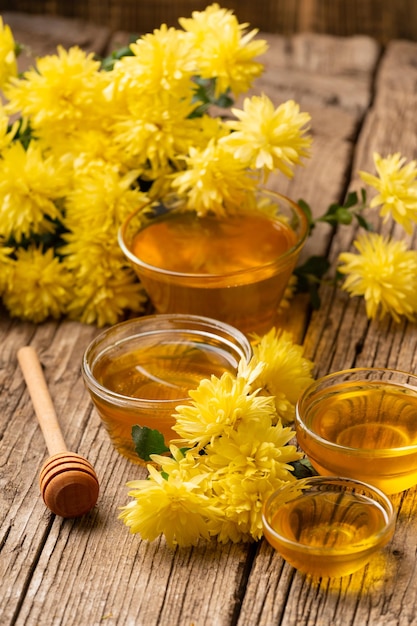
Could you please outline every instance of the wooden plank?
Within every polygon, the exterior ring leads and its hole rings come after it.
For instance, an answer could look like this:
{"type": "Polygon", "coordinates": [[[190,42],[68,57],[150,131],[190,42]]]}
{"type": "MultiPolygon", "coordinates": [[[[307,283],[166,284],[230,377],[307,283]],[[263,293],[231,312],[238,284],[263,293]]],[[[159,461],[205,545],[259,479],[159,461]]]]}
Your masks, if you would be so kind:
{"type": "MultiPolygon", "coordinates": [[[[357,189],[361,184],[358,180],[358,171],[363,170],[374,172],[372,153],[378,152],[384,156],[399,151],[409,160],[417,157],[417,132],[414,121],[415,111],[410,100],[406,100],[412,87],[415,68],[410,60],[413,52],[417,56],[417,44],[406,44],[407,57],[410,63],[405,63],[402,43],[393,42],[388,48],[383,58],[378,76],[375,103],[366,116],[358,141],[353,162],[351,186],[357,189]],[[399,107],[393,111],[391,107],[394,97],[399,107]],[[389,91],[386,86],[394,81],[397,86],[389,91]],[[397,82],[396,76],[402,78],[397,82]]],[[[373,361],[366,340],[369,336],[378,336],[387,347],[397,333],[404,334],[409,338],[404,343],[403,349],[414,349],[415,341],[411,339],[416,330],[415,325],[397,325],[386,320],[380,323],[364,324],[364,302],[352,299],[342,292],[323,289],[324,310],[316,317],[318,325],[314,321],[310,326],[306,347],[312,357],[320,354],[321,373],[329,369],[338,369],[346,356],[348,364],[354,365],[359,360],[362,365],[367,360],[373,361]],[[331,339],[342,324],[346,334],[346,342],[339,345],[340,355],[335,354],[335,348],[331,339]]],[[[330,257],[335,264],[340,252],[350,249],[357,232],[357,227],[342,227],[332,242],[330,257]]],[[[376,217],[377,213],[368,210],[367,214],[377,225],[380,220],[376,217]]],[[[389,230],[390,226],[386,225],[385,230],[389,230]]],[[[377,363],[382,364],[381,357],[377,363]]]]}
{"type": "Polygon", "coordinates": [[[15,41],[26,47],[19,58],[19,71],[24,71],[34,64],[37,57],[56,53],[57,46],[61,45],[66,49],[76,45],[89,52],[104,54],[107,48],[111,34],[109,28],[85,22],[79,19],[72,19],[57,17],[47,17],[14,12],[3,12],[2,17],[4,23],[9,25],[12,30],[15,41]]]}
{"type": "MultiPolygon", "coordinates": [[[[0,479],[2,555],[1,596],[4,600],[3,620],[8,623],[41,625],[64,621],[75,626],[81,623],[98,624],[104,619],[110,624],[130,623],[136,616],[141,624],[174,623],[207,623],[213,610],[218,617],[218,624],[229,624],[237,601],[235,585],[244,571],[250,548],[242,544],[220,546],[215,542],[190,550],[169,551],[162,540],[149,544],[130,534],[117,517],[118,508],[128,502],[126,481],[146,476],[145,469],[132,464],[114,451],[83,387],[79,370],[83,350],[97,331],[93,328],[64,321],[61,325],[46,323],[36,328],[26,323],[23,345],[32,337],[32,344],[42,347],[41,356],[68,446],[86,456],[93,464],[100,479],[101,491],[97,508],[79,520],[62,520],[49,515],[39,496],[37,476],[45,456],[44,443],[35,422],[14,354],[8,362],[8,374],[2,381],[2,395],[8,385],[18,403],[10,408],[11,416],[5,423],[1,448],[2,454],[14,449],[13,459],[1,459],[3,471],[0,479]],[[213,600],[209,605],[188,581],[203,577],[213,600]]],[[[6,317],[0,324],[1,337],[18,350],[19,345],[6,317]]]]}
{"type": "Polygon", "coordinates": [[[380,53],[380,47],[374,39],[363,36],[340,38],[329,35],[319,35],[311,33],[295,35],[289,38],[260,32],[258,37],[267,40],[269,48],[265,59],[266,75],[271,77],[274,87],[280,89],[281,83],[287,87],[296,86],[301,95],[308,94],[312,100],[316,100],[322,106],[328,104],[339,106],[343,109],[360,110],[366,109],[368,104],[368,91],[380,53]],[[348,95],[344,85],[344,79],[356,84],[357,94],[348,95]],[[315,88],[315,81],[318,81],[318,89],[315,88]]]}
{"type": "Polygon", "coordinates": [[[31,343],[39,348],[41,358],[47,369],[49,382],[61,421],[63,432],[69,446],[95,461],[94,445],[91,438],[98,425],[98,419],[91,432],[88,426],[89,415],[91,408],[79,377],[81,351],[86,337],[93,337],[96,329],[68,323],[65,328],[56,323],[50,323],[37,326],[10,321],[3,315],[0,324],[0,342],[2,346],[2,364],[0,382],[1,397],[5,399],[5,404],[2,408],[2,438],[0,450],[0,462],[2,469],[0,480],[1,557],[1,593],[4,619],[11,619],[17,608],[28,581],[31,577],[50,526],[50,517],[39,495],[38,476],[42,464],[47,455],[44,442],[34,416],[16,360],[16,352],[19,347],[31,343]]]}
{"type": "MultiPolygon", "coordinates": [[[[235,624],[268,626],[272,623],[321,623],[345,624],[344,617],[353,612],[354,594],[346,605],[349,588],[330,593],[328,588],[312,586],[290,568],[263,542],[258,546],[204,544],[192,550],[169,551],[162,540],[149,544],[130,534],[117,518],[118,507],[127,503],[126,481],[144,476],[144,470],[131,464],[114,451],[83,386],[79,369],[83,350],[98,330],[71,322],[50,322],[37,326],[11,321],[4,315],[0,321],[0,390],[5,402],[1,423],[0,462],[5,471],[0,475],[0,543],[2,550],[0,589],[5,624],[36,626],[64,623],[68,626],[84,624],[145,625],[185,624],[219,626],[235,624]],[[90,459],[99,475],[101,490],[97,508],[80,521],[54,519],[45,509],[39,495],[36,478],[46,452],[16,361],[15,351],[27,342],[39,348],[59,415],[65,416],[63,430],[69,446],[90,459]]],[[[351,106],[351,97],[343,86],[342,97],[328,108],[329,113],[344,121],[335,137],[330,130],[320,133],[320,123],[315,131],[316,151],[308,164],[285,189],[292,197],[301,197],[321,207],[342,196],[351,165],[356,126],[367,107],[351,106]]],[[[344,352],[338,346],[347,339],[342,331],[336,336],[342,325],[337,316],[333,295],[324,289],[324,308],[316,314],[306,345],[310,354],[325,364],[337,344],[341,362],[344,352]],[[326,338],[317,345],[315,333],[326,338]]],[[[300,93],[303,81],[299,78],[277,94],[300,93]]],[[[322,250],[326,249],[329,236],[316,233],[314,243],[322,250]]],[[[364,80],[363,74],[351,77],[351,89],[364,80]]],[[[325,46],[316,38],[321,60],[325,63],[325,46]]],[[[309,37],[309,62],[314,63],[314,47],[309,37]]],[[[296,63],[287,52],[281,64],[296,63]]],[[[317,98],[317,107],[320,111],[324,100],[317,98]]],[[[360,329],[356,319],[352,329],[357,333],[360,329]]],[[[324,84],[313,80],[316,90],[324,84]]],[[[368,99],[370,103],[370,80],[368,76],[368,99]]],[[[335,60],[332,71],[338,73],[335,60]]],[[[308,71],[302,80],[308,81],[308,71]]]]}
{"type": "MultiPolygon", "coordinates": [[[[360,33],[371,36],[383,42],[396,38],[407,38],[414,41],[417,36],[417,9],[414,0],[321,0],[264,0],[255,4],[252,0],[230,0],[222,6],[235,11],[240,22],[248,22],[254,27],[280,34],[289,35],[300,32],[330,33],[337,36],[348,36],[360,33]]],[[[114,29],[120,29],[138,32],[147,32],[159,27],[162,22],[175,27],[180,16],[189,17],[192,11],[203,11],[209,3],[204,0],[126,0],[122,3],[117,0],[71,0],[3,0],[4,9],[32,13],[78,17],[91,22],[108,26],[114,29]]]]}
{"type": "MultiPolygon", "coordinates": [[[[279,573],[282,565],[279,558],[269,552],[267,546],[262,546],[258,554],[251,574],[239,624],[245,624],[245,616],[252,611],[260,616],[259,623],[297,624],[301,626],[325,624],[361,626],[365,624],[405,624],[414,619],[417,607],[415,584],[415,539],[417,528],[414,512],[416,505],[417,489],[412,489],[392,497],[398,512],[398,522],[393,542],[364,570],[344,579],[332,581],[327,580],[313,581],[299,574],[295,574],[290,585],[279,573]],[[291,599],[283,608],[274,598],[282,597],[285,592],[291,599]],[[257,591],[261,585],[268,590],[263,599],[257,591]]],[[[397,324],[388,319],[369,322],[366,318],[363,302],[327,287],[322,289],[322,308],[312,317],[305,341],[306,356],[316,361],[316,375],[323,375],[335,370],[357,366],[385,366],[415,371],[417,364],[417,325],[404,322],[397,324]]],[[[415,158],[417,153],[415,124],[410,115],[399,116],[384,108],[377,92],[375,109],[370,110],[359,138],[355,159],[355,170],[372,168],[372,151],[400,151],[408,158],[415,158]]],[[[331,258],[335,260],[340,252],[349,248],[357,230],[344,227],[337,234],[332,243],[331,258]]],[[[400,75],[408,74],[402,63],[397,68],[400,75]]],[[[412,81],[409,75],[404,82],[406,92],[412,81]]],[[[391,64],[393,51],[388,47],[387,56],[391,64]]],[[[396,65],[391,65],[392,78],[396,73],[396,65]]],[[[357,178],[353,175],[352,184],[357,185],[357,178]]],[[[385,91],[385,82],[381,79],[380,84],[385,91]]],[[[414,237],[414,249],[417,242],[414,237]]]]}

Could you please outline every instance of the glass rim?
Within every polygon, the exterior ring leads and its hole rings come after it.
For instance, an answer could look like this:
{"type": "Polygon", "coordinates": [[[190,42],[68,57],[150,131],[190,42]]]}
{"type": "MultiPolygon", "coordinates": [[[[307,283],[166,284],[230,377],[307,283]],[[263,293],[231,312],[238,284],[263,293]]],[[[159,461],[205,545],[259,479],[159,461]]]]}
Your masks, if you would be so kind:
{"type": "MultiPolygon", "coordinates": [[[[200,279],[206,281],[212,279],[222,279],[243,276],[249,272],[247,268],[235,271],[223,273],[202,273],[180,272],[158,267],[145,262],[131,252],[126,241],[126,232],[131,222],[146,206],[150,206],[156,203],[152,200],[145,203],[130,213],[121,225],[118,231],[118,243],[124,255],[128,258],[130,262],[146,271],[156,273],[162,276],[170,277],[180,279],[200,279]]],[[[298,254],[307,239],[309,232],[309,223],[306,215],[299,205],[289,198],[277,192],[267,189],[261,189],[260,193],[277,197],[286,202],[291,208],[297,216],[302,226],[301,234],[297,236],[296,243],[274,260],[264,264],[249,268],[252,275],[263,272],[268,269],[271,269],[282,266],[285,268],[292,258],[298,254]]],[[[256,283],[256,279],[250,281],[256,283]]]]}
{"type": "Polygon", "coordinates": [[[326,556],[351,554],[365,552],[377,546],[392,529],[396,521],[396,511],[392,501],[388,495],[377,487],[353,478],[334,476],[311,476],[290,482],[274,491],[265,501],[262,508],[262,522],[267,531],[284,545],[289,547],[296,548],[301,552],[326,556]],[[347,547],[342,548],[310,546],[288,538],[275,530],[270,523],[270,508],[278,495],[298,485],[302,487],[309,484],[315,485],[320,484],[342,484],[351,489],[346,489],[346,493],[356,493],[355,489],[360,489],[367,493],[373,503],[382,509],[386,517],[384,526],[378,531],[373,533],[365,540],[352,543],[347,547]]]}
{"type": "Polygon", "coordinates": [[[222,345],[226,344],[235,348],[237,353],[242,352],[241,357],[249,361],[253,355],[251,343],[248,338],[243,332],[226,322],[209,317],[182,313],[169,313],[165,314],[149,314],[122,321],[105,329],[92,339],[85,349],[82,357],[81,372],[87,388],[104,400],[110,401],[121,407],[135,407],[155,409],[160,408],[166,411],[167,407],[174,407],[189,402],[191,398],[187,395],[181,398],[167,399],[136,398],[118,393],[102,385],[95,377],[93,373],[94,365],[107,349],[131,338],[138,337],[143,333],[147,335],[165,333],[174,330],[188,332],[200,335],[207,330],[211,332],[207,335],[218,340],[222,345]],[[149,330],[139,328],[137,333],[125,336],[99,351],[90,364],[90,357],[103,341],[121,329],[137,325],[144,326],[156,322],[161,326],[149,330]],[[184,322],[184,325],[175,329],[169,326],[169,322],[184,322]],[[188,327],[186,323],[194,324],[195,328],[188,327]],[[225,331],[224,335],[219,333],[225,331]]]}
{"type": "MultiPolygon", "coordinates": [[[[355,379],[349,382],[360,384],[363,383],[376,384],[385,383],[400,388],[405,388],[413,391],[417,394],[417,375],[407,371],[392,368],[382,367],[359,367],[355,368],[348,368],[343,370],[332,372],[317,379],[302,391],[295,407],[295,428],[303,431],[308,434],[317,442],[325,448],[346,453],[352,456],[371,458],[385,458],[392,457],[393,453],[403,456],[417,449],[417,444],[410,444],[402,446],[395,446],[388,448],[359,448],[343,445],[324,438],[308,425],[301,415],[300,410],[303,405],[309,401],[308,398],[311,394],[316,392],[321,384],[352,374],[369,373],[393,374],[395,376],[403,376],[415,379],[416,386],[411,385],[404,382],[398,382],[394,380],[388,380],[377,379],[371,380],[364,378],[355,379]]],[[[331,385],[327,388],[331,391],[331,385]]]]}

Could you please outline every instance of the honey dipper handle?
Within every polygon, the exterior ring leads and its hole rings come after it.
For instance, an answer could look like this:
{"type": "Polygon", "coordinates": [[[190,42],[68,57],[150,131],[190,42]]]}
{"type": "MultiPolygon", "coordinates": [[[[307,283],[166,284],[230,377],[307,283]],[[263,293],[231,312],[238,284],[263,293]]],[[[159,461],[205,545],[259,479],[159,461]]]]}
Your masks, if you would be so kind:
{"type": "Polygon", "coordinates": [[[55,410],[46,382],[41,365],[34,347],[26,346],[19,349],[17,356],[33,405],[42,432],[50,455],[56,454],[67,451],[66,445],[62,435],[55,410]]]}

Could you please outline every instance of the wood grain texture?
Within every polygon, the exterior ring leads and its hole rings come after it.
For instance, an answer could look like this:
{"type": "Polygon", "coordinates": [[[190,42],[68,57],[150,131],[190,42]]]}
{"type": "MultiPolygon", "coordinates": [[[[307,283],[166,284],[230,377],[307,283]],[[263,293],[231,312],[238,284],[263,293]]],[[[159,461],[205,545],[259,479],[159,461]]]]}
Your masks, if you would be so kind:
{"type": "MultiPolygon", "coordinates": [[[[229,0],[219,5],[235,12],[240,22],[248,22],[251,26],[274,33],[290,35],[300,32],[311,32],[341,36],[360,34],[369,35],[384,43],[394,38],[417,39],[417,7],[414,0],[325,0],[261,0],[257,2],[250,0],[229,0]]],[[[179,16],[189,17],[193,11],[202,11],[210,4],[209,0],[126,0],[120,2],[116,0],[47,0],[1,0],[0,9],[4,11],[15,11],[23,13],[79,18],[117,30],[120,29],[138,33],[148,32],[166,22],[170,26],[177,26],[179,16]]]]}
{"type": "MultiPolygon", "coordinates": [[[[415,516],[417,491],[414,487],[404,494],[394,495],[393,500],[399,511],[396,531],[392,543],[378,558],[376,562],[341,583],[339,588],[327,587],[322,581],[315,587],[300,580],[299,585],[306,590],[311,600],[305,615],[294,614],[294,603],[290,603],[291,614],[281,622],[287,624],[378,624],[390,626],[412,623],[417,610],[416,586],[412,582],[416,567],[414,560],[417,531],[415,516]]],[[[315,361],[317,374],[321,375],[347,367],[360,366],[391,367],[415,373],[417,366],[417,326],[404,321],[398,324],[389,319],[366,321],[363,301],[351,299],[339,291],[326,288],[322,290],[322,308],[311,320],[305,342],[306,354],[315,361]]],[[[387,48],[377,75],[375,105],[369,109],[356,145],[353,162],[352,187],[358,187],[357,170],[373,171],[372,154],[377,151],[384,155],[399,151],[408,159],[415,159],[417,154],[416,129],[408,99],[413,88],[414,63],[410,61],[417,58],[417,44],[392,42],[387,48]],[[391,107],[395,100],[396,108],[391,107]]],[[[350,248],[356,229],[341,229],[332,240],[331,258],[336,260],[339,252],[350,248]]],[[[417,242],[415,238],[409,244],[416,250],[417,242]]]]}
{"type": "MultiPolygon", "coordinates": [[[[189,550],[169,550],[162,539],[149,544],[130,534],[117,517],[119,508],[128,502],[126,481],[146,476],[146,471],[116,454],[83,386],[80,369],[82,354],[98,329],[65,320],[37,325],[15,321],[0,312],[0,592],[1,622],[5,626],[237,626],[362,626],[366,624],[391,626],[412,624],[417,610],[415,585],[416,489],[393,498],[400,514],[393,542],[363,571],[343,579],[314,581],[293,571],[264,541],[250,546],[208,543],[189,550]],[[63,520],[48,513],[38,493],[37,476],[46,454],[43,439],[35,421],[16,358],[17,348],[29,344],[37,347],[68,447],[90,459],[99,477],[101,490],[97,507],[81,520],[63,520]]],[[[407,99],[414,97],[413,82],[415,44],[408,48],[393,41],[380,58],[381,48],[369,38],[340,39],[310,34],[291,38],[272,36],[262,86],[277,103],[289,97],[301,98],[303,109],[311,111],[314,142],[312,158],[293,180],[274,179],[270,184],[296,199],[303,196],[319,214],[333,201],[342,199],[347,189],[358,185],[357,168],[372,169],[372,151],[402,150],[409,159],[417,156],[416,126],[407,99]],[[386,80],[396,87],[385,90],[386,80]],[[397,71],[404,79],[396,81],[397,71]],[[393,92],[397,108],[393,110],[393,92]]],[[[310,316],[308,302],[302,295],[284,316],[300,342],[305,335],[305,355],[314,360],[316,375],[355,365],[390,365],[415,371],[417,364],[417,326],[383,321],[368,322],[362,303],[327,285],[321,289],[322,307],[310,316]]],[[[309,244],[309,251],[328,252],[333,263],[341,250],[350,249],[356,228],[344,227],[333,236],[330,230],[317,231],[309,244]]],[[[66,42],[70,42],[73,22],[68,22],[66,42]]],[[[72,32],[74,42],[80,33],[72,32]]]]}

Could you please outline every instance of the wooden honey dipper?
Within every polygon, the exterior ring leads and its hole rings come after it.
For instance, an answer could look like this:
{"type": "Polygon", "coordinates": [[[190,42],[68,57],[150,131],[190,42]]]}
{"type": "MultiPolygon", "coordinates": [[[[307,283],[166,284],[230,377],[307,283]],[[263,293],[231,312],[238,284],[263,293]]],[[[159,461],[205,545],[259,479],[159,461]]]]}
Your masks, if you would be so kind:
{"type": "Polygon", "coordinates": [[[46,506],[54,513],[65,518],[71,518],[81,516],[91,510],[97,502],[99,487],[97,476],[91,464],[83,457],[75,453],[68,451],[60,429],[57,417],[38,356],[34,348],[30,346],[26,346],[18,350],[17,357],[31,397],[35,412],[45,440],[50,457],[46,460],[42,467],[39,478],[40,491],[46,506]]]}

